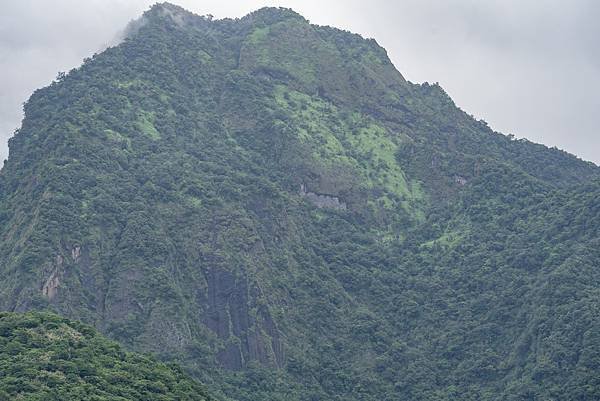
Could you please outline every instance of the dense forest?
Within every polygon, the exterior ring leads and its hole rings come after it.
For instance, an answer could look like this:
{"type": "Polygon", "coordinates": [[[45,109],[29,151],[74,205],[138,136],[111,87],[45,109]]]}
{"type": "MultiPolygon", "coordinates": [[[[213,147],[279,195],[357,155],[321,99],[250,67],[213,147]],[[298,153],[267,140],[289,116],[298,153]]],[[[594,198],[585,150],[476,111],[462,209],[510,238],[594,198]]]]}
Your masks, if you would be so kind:
{"type": "Polygon", "coordinates": [[[205,401],[209,399],[204,388],[194,380],[186,376],[178,366],[169,366],[158,362],[152,358],[123,351],[118,344],[103,337],[92,327],[47,313],[32,313],[20,314],[0,312],[0,400],[5,401],[15,400],[46,401],[54,400],[119,401],[131,400],[140,401],[205,401]]]}
{"type": "Polygon", "coordinates": [[[0,371],[0,398],[19,394],[29,400],[46,399],[53,385],[62,392],[57,399],[81,399],[79,391],[106,392],[127,399],[205,399],[204,387],[189,381],[183,371],[205,384],[216,399],[245,400],[598,400],[600,391],[600,168],[565,152],[500,134],[458,108],[439,85],[405,81],[376,41],[330,27],[315,26],[288,8],[264,8],[239,19],[212,20],[166,3],[155,6],[128,27],[126,38],[34,93],[25,106],[23,125],[9,142],[10,154],[0,173],[0,309],[12,312],[0,315],[0,363],[14,368],[0,371]],[[92,326],[128,350],[155,355],[143,358],[122,350],[86,325],[92,326]],[[18,313],[47,310],[83,324],[45,313],[18,313]]]}

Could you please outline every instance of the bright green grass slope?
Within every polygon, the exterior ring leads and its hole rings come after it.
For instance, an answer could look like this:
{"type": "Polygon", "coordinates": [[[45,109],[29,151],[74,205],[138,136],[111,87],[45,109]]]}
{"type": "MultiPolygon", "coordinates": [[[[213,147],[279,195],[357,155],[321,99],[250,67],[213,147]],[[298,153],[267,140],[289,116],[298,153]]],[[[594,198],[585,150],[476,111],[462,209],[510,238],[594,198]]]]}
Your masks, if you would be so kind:
{"type": "Polygon", "coordinates": [[[177,365],[166,365],[150,357],[124,351],[118,344],[103,337],[92,327],[48,313],[31,313],[19,314],[2,312],[0,316],[0,400],[45,401],[57,400],[66,401],[202,401],[211,399],[203,386],[189,377],[177,365]]]}

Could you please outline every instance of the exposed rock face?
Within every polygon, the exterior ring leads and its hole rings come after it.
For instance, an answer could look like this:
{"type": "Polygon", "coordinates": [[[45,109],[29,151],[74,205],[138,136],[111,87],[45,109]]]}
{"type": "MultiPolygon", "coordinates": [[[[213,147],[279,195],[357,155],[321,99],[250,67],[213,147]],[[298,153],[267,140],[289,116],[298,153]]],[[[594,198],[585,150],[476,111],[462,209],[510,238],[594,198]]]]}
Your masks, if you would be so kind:
{"type": "Polygon", "coordinates": [[[60,281],[57,271],[53,271],[48,279],[47,279],[42,288],[42,294],[46,297],[51,300],[56,296],[58,288],[60,281]]]}
{"type": "Polygon", "coordinates": [[[458,185],[463,186],[467,184],[468,180],[462,176],[456,175],[454,177],[454,180],[458,185]]]}
{"type": "Polygon", "coordinates": [[[81,255],[81,247],[79,246],[74,246],[71,251],[71,254],[73,261],[77,262],[79,259],[81,255]]]}
{"type": "Polygon", "coordinates": [[[283,365],[283,348],[278,330],[267,308],[262,305],[257,305],[256,299],[261,296],[260,291],[255,287],[250,287],[246,277],[237,277],[232,272],[216,267],[212,267],[205,273],[208,284],[208,309],[205,323],[225,344],[216,356],[222,367],[233,370],[240,370],[250,361],[255,360],[264,365],[279,367],[283,365]]]}
{"type": "Polygon", "coordinates": [[[342,210],[346,210],[347,206],[345,202],[341,201],[338,197],[330,195],[317,193],[308,191],[305,184],[301,184],[300,191],[300,195],[304,197],[316,206],[320,208],[329,208],[342,210]]]}
{"type": "Polygon", "coordinates": [[[55,263],[52,265],[52,269],[49,277],[47,278],[42,287],[42,294],[51,301],[57,294],[60,281],[60,276],[62,269],[64,260],[61,255],[57,255],[55,259],[55,263]]]}

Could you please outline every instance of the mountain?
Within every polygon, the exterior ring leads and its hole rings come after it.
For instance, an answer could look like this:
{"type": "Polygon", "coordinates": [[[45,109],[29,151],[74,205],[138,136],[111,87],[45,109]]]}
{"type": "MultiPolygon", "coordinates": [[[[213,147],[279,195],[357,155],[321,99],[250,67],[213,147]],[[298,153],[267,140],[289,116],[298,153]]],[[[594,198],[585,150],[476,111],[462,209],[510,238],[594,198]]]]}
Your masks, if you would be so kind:
{"type": "Polygon", "coordinates": [[[178,368],[160,363],[150,358],[123,351],[119,345],[103,337],[92,327],[47,313],[34,313],[20,314],[1,312],[0,320],[0,400],[101,400],[120,401],[129,400],[158,401],[177,400],[202,401],[209,400],[205,389],[178,368]]]}
{"type": "Polygon", "coordinates": [[[549,399],[591,400],[600,398],[600,201],[600,168],[565,152],[503,135],[460,110],[438,84],[414,84],[402,78],[378,43],[338,29],[313,25],[290,9],[263,8],[240,19],[212,20],[167,3],[156,5],[128,27],[127,38],[30,96],[22,126],[9,143],[10,154],[0,174],[0,309],[15,312],[46,309],[93,326],[131,351],[153,353],[161,360],[180,363],[222,400],[526,400],[549,399]]]}

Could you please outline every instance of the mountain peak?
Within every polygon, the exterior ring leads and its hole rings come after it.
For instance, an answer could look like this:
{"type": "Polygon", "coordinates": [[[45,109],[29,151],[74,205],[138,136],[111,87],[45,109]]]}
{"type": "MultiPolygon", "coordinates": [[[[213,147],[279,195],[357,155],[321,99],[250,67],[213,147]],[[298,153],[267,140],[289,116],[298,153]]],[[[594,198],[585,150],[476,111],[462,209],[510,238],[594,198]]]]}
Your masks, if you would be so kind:
{"type": "Polygon", "coordinates": [[[257,10],[246,15],[243,19],[250,19],[256,22],[260,22],[264,23],[268,25],[290,19],[294,19],[309,23],[304,17],[290,8],[280,7],[264,7],[257,10]]]}
{"type": "Polygon", "coordinates": [[[154,4],[144,15],[146,17],[153,16],[161,18],[170,18],[174,20],[181,20],[192,17],[197,16],[189,11],[177,5],[167,2],[154,4]]]}
{"type": "Polygon", "coordinates": [[[192,13],[179,6],[172,3],[167,2],[163,2],[161,3],[156,3],[152,5],[149,11],[150,12],[165,12],[185,14],[190,14],[192,13]]]}
{"type": "MultiPolygon", "coordinates": [[[[308,23],[304,17],[290,8],[280,7],[263,7],[244,16],[240,20],[247,20],[257,24],[271,25],[283,21],[293,19],[308,23]]],[[[191,21],[193,19],[212,19],[212,16],[202,16],[189,11],[177,5],[167,2],[155,3],[143,16],[147,18],[155,18],[162,19],[166,18],[180,24],[191,21]]]]}

